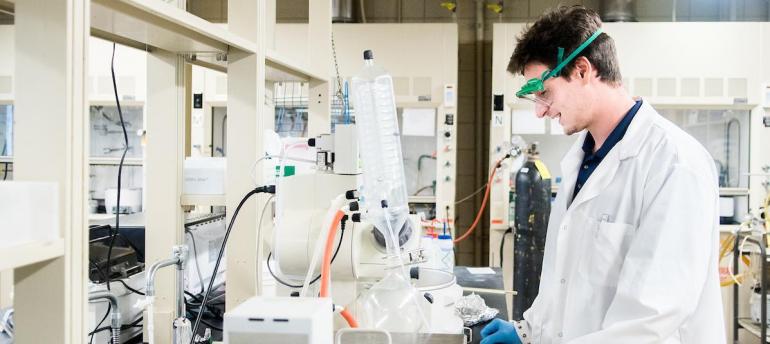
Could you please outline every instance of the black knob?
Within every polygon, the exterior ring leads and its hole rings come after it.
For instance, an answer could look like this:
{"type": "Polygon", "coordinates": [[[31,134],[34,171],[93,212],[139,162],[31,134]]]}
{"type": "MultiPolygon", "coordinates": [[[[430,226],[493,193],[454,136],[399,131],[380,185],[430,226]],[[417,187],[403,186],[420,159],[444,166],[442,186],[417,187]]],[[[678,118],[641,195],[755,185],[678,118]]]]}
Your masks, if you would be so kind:
{"type": "Polygon", "coordinates": [[[358,211],[359,209],[359,203],[357,202],[350,202],[349,206],[349,210],[352,211],[358,211]]]}
{"type": "Polygon", "coordinates": [[[451,132],[447,131],[444,133],[445,138],[446,137],[447,138],[451,137],[451,132]]]}
{"type": "Polygon", "coordinates": [[[352,213],[351,219],[352,221],[357,223],[361,222],[361,214],[359,213],[354,213],[353,215],[352,213]]]}
{"type": "Polygon", "coordinates": [[[363,54],[364,59],[367,60],[372,60],[373,58],[373,52],[370,50],[365,50],[363,54]]]}
{"type": "Polygon", "coordinates": [[[410,279],[419,279],[419,267],[415,266],[415,267],[410,268],[410,279]]]}
{"type": "Polygon", "coordinates": [[[424,295],[425,299],[430,303],[433,304],[434,300],[432,294],[426,292],[424,295]]]}
{"type": "Polygon", "coordinates": [[[313,147],[315,147],[316,141],[316,139],[315,138],[312,138],[308,139],[308,146],[313,147]]]}

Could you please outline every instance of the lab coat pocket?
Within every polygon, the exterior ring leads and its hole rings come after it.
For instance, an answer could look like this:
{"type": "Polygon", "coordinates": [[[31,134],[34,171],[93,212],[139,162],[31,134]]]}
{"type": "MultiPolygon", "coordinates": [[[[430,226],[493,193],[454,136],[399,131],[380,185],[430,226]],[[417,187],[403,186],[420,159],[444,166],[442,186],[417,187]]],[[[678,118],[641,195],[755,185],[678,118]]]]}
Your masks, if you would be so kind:
{"type": "Polygon", "coordinates": [[[617,286],[620,271],[630,244],[630,236],[633,226],[621,223],[613,223],[605,221],[600,221],[596,227],[592,237],[589,238],[591,250],[590,258],[586,267],[587,279],[593,284],[600,287],[609,287],[613,288],[617,286]]]}

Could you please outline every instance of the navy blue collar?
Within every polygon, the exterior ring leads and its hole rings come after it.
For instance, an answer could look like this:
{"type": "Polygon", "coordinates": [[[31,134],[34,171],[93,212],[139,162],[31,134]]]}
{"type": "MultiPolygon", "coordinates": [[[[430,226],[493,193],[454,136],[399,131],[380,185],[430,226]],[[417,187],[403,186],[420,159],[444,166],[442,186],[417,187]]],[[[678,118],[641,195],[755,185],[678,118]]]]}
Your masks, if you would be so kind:
{"type": "Polygon", "coordinates": [[[596,142],[590,132],[587,133],[582,149],[587,156],[594,156],[603,159],[609,152],[624,136],[633,118],[638,111],[642,104],[642,100],[637,100],[634,105],[626,114],[610,134],[604,143],[596,153],[592,153],[596,142]]]}

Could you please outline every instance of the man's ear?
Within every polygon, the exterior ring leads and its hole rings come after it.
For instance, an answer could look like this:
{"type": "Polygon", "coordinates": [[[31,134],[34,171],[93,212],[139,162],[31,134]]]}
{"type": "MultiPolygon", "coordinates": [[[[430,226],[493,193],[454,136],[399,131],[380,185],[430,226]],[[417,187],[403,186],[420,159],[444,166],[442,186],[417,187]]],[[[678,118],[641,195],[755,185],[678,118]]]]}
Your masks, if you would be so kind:
{"type": "Polygon", "coordinates": [[[574,70],[573,74],[581,80],[586,80],[592,75],[593,67],[590,62],[585,56],[580,56],[575,59],[574,66],[574,70]]]}

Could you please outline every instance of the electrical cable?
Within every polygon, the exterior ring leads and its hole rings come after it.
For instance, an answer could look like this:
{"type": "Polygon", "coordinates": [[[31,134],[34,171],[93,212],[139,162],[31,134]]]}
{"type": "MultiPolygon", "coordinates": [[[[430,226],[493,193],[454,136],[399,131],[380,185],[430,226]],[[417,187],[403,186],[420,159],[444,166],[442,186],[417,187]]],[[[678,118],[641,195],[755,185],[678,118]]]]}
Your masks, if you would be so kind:
{"type": "Polygon", "coordinates": [[[107,268],[108,270],[106,283],[108,291],[110,289],[110,276],[112,252],[116,235],[119,231],[120,227],[120,202],[121,194],[122,174],[123,166],[129,146],[128,137],[123,116],[118,94],[114,65],[114,60],[116,47],[116,43],[113,43],[111,62],[111,73],[113,88],[117,109],[119,116],[124,138],[124,148],[118,168],[117,185],[116,214],[115,220],[116,224],[114,231],[111,233],[111,237],[107,255],[107,268]]]}
{"type": "MultiPolygon", "coordinates": [[[[275,185],[265,186],[256,188],[248,192],[241,200],[233,213],[233,216],[228,226],[222,243],[218,255],[212,275],[216,276],[218,272],[228,239],[238,214],[240,210],[247,200],[257,193],[275,193],[275,185]]],[[[205,307],[210,294],[212,290],[215,278],[211,277],[203,299],[201,303],[201,308],[205,307]]],[[[192,333],[197,333],[198,328],[201,321],[202,312],[199,312],[193,327],[192,333]]],[[[192,337],[189,343],[194,344],[195,339],[192,337]]]]}
{"type": "Polygon", "coordinates": [[[491,171],[486,187],[486,189],[482,203],[474,221],[471,226],[467,229],[463,235],[458,238],[453,240],[453,243],[458,243],[464,240],[471,235],[478,225],[486,207],[489,198],[492,182],[496,173],[497,169],[501,166],[502,161],[511,157],[511,154],[506,154],[503,158],[499,159],[494,165],[491,171]]]}
{"type": "MultiPolygon", "coordinates": [[[[419,189],[414,193],[413,192],[413,196],[417,196],[418,195],[423,191],[428,189],[433,188],[435,189],[435,186],[433,185],[429,185],[422,187],[419,189]]],[[[435,191],[434,189],[434,193],[435,195],[435,191]]]]}
{"type": "Polygon", "coordinates": [[[93,331],[89,333],[90,338],[89,343],[90,344],[94,343],[93,342],[94,335],[102,324],[106,319],[109,315],[111,311],[111,304],[108,303],[107,308],[107,310],[105,314],[101,320],[97,325],[93,331]]]}
{"type": "Polygon", "coordinates": [[[508,234],[512,234],[512,229],[510,226],[503,234],[500,245],[499,250],[499,255],[500,265],[501,269],[503,267],[504,247],[505,239],[507,235],[508,234]]]}
{"type": "Polygon", "coordinates": [[[482,191],[485,190],[488,184],[489,183],[487,183],[483,185],[478,189],[469,195],[465,197],[464,197],[460,200],[455,202],[455,205],[457,205],[469,200],[482,191]]]}
{"type": "MultiPolygon", "coordinates": [[[[267,267],[269,272],[274,279],[279,283],[287,287],[294,288],[302,288],[302,285],[293,285],[288,283],[284,281],[275,274],[271,267],[270,261],[271,263],[272,252],[270,252],[267,258],[267,267]]],[[[340,237],[336,248],[333,256],[331,260],[332,264],[334,262],[340,250],[342,244],[345,231],[345,222],[347,221],[342,221],[340,225],[340,237]]],[[[311,284],[315,283],[321,278],[321,274],[319,274],[309,283],[311,284]]]]}
{"type": "MultiPolygon", "coordinates": [[[[137,319],[132,322],[128,324],[121,325],[121,330],[123,330],[138,327],[143,327],[143,325],[138,324],[143,321],[143,317],[139,316],[137,319]]],[[[94,334],[109,330],[111,330],[111,326],[107,326],[99,328],[92,332],[94,334]]]]}

